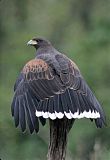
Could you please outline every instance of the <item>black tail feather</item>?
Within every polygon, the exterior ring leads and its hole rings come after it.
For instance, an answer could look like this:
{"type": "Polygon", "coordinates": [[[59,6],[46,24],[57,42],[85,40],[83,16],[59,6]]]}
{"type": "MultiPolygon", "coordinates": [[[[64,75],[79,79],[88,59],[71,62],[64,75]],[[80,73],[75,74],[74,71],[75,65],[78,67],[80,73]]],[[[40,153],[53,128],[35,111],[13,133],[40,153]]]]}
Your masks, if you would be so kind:
{"type": "Polygon", "coordinates": [[[39,119],[42,125],[44,126],[46,123],[46,119],[42,117],[39,117],[39,119]]]}

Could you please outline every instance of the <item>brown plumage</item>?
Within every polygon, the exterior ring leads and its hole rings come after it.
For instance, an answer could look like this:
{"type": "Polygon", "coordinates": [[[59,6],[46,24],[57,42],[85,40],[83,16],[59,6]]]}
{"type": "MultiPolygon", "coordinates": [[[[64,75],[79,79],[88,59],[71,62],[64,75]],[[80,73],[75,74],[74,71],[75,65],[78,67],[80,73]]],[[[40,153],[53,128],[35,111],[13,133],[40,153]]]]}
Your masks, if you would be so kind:
{"type": "Polygon", "coordinates": [[[101,128],[105,123],[105,117],[102,109],[99,103],[93,94],[83,78],[76,64],[70,59],[56,50],[49,41],[43,39],[37,38],[33,38],[35,39],[29,41],[28,44],[34,46],[37,50],[37,54],[35,59],[31,60],[25,65],[18,78],[16,82],[14,87],[15,93],[12,104],[12,116],[14,116],[16,128],[19,124],[23,132],[25,131],[26,127],[26,120],[28,124],[31,134],[35,130],[37,133],[39,129],[39,120],[44,125],[46,121],[46,118],[54,119],[58,118],[61,119],[66,116],[69,119],[86,118],[95,119],[96,126],[101,128]]]}

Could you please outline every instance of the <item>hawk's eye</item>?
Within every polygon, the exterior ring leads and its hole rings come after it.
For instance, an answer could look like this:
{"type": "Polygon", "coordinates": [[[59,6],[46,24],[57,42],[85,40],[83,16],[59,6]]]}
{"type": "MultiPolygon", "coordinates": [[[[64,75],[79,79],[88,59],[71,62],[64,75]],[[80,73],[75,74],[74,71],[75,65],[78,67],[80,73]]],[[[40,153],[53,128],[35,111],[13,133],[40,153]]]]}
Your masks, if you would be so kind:
{"type": "Polygon", "coordinates": [[[39,43],[43,42],[43,40],[39,39],[36,41],[39,43]]]}

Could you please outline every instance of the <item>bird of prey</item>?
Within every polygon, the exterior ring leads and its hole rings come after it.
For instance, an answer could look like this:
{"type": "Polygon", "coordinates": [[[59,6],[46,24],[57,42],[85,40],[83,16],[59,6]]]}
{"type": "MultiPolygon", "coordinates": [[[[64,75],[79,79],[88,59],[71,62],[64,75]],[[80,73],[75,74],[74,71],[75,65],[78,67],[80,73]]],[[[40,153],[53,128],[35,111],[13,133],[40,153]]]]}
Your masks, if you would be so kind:
{"type": "Polygon", "coordinates": [[[105,116],[102,108],[87,84],[84,79],[80,72],[80,71],[75,63],[65,55],[61,53],[53,47],[51,43],[43,38],[34,38],[27,43],[27,44],[35,47],[36,51],[36,57],[28,62],[24,67],[20,73],[15,83],[14,88],[14,95],[11,107],[12,115],[14,117],[15,125],[16,127],[20,126],[23,133],[26,129],[27,125],[31,133],[39,131],[39,121],[43,125],[45,125],[47,119],[51,119],[51,120],[67,118],[68,119],[74,119],[88,118],[92,121],[94,120],[97,127],[102,128],[105,124],[105,116]]]}

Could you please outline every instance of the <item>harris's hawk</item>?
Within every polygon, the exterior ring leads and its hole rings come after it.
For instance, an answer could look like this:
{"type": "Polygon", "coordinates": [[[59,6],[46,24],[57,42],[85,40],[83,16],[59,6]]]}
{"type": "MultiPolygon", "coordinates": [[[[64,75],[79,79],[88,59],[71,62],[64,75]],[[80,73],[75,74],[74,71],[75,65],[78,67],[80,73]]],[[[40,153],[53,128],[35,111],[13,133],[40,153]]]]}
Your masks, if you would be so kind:
{"type": "Polygon", "coordinates": [[[15,126],[20,126],[23,133],[26,129],[27,124],[31,133],[39,131],[39,120],[44,126],[48,117],[53,120],[57,118],[57,119],[61,119],[65,117],[69,119],[73,119],[88,118],[95,121],[96,126],[100,128],[105,125],[105,116],[103,111],[98,101],[88,86],[80,72],[80,71],[75,63],[65,55],[61,53],[54,48],[49,41],[41,38],[34,38],[26,44],[36,47],[36,57],[28,62],[24,67],[19,75],[18,79],[16,81],[14,88],[14,96],[11,109],[13,118],[14,116],[15,126]]]}

